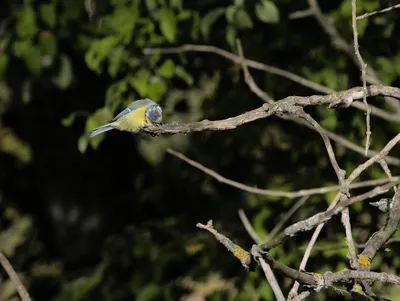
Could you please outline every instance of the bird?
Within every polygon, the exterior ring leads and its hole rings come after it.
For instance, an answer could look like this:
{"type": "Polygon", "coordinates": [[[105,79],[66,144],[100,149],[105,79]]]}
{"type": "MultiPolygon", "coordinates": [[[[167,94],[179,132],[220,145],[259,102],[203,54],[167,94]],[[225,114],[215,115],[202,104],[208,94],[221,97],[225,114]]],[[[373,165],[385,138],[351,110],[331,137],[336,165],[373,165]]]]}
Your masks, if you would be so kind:
{"type": "Polygon", "coordinates": [[[89,132],[91,138],[99,134],[110,130],[115,129],[122,131],[127,131],[133,133],[138,133],[142,128],[152,126],[156,126],[161,124],[162,120],[162,110],[160,106],[152,100],[148,98],[134,101],[130,104],[122,111],[109,123],[94,129],[89,132]]]}

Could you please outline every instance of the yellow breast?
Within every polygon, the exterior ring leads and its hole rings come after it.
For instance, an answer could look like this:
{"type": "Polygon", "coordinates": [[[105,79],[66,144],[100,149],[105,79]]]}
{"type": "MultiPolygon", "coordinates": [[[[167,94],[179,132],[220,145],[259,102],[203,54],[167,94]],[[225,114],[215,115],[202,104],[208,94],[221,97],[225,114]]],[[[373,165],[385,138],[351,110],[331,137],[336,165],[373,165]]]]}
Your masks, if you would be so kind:
{"type": "Polygon", "coordinates": [[[116,128],[120,130],[127,131],[135,133],[139,131],[142,127],[146,125],[146,120],[145,116],[146,106],[143,106],[123,116],[116,121],[114,123],[116,128]]]}

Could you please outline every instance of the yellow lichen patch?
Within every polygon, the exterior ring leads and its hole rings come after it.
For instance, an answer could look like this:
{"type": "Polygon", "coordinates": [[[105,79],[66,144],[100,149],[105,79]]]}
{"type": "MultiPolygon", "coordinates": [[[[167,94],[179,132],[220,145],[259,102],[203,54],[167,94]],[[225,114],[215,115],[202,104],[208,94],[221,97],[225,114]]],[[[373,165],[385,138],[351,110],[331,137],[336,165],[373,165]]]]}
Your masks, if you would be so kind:
{"type": "Polygon", "coordinates": [[[353,290],[360,291],[362,291],[362,287],[358,284],[356,284],[353,286],[353,290]]]}
{"type": "Polygon", "coordinates": [[[249,254],[250,253],[240,247],[236,247],[238,248],[235,248],[234,253],[233,251],[234,256],[240,260],[242,260],[246,258],[249,254]]]}
{"type": "Polygon", "coordinates": [[[319,277],[323,276],[319,273],[313,273],[312,272],[313,276],[319,277]]]}
{"type": "Polygon", "coordinates": [[[358,260],[359,264],[363,265],[367,265],[370,266],[371,264],[370,260],[367,255],[362,255],[362,254],[358,256],[358,260]]]}

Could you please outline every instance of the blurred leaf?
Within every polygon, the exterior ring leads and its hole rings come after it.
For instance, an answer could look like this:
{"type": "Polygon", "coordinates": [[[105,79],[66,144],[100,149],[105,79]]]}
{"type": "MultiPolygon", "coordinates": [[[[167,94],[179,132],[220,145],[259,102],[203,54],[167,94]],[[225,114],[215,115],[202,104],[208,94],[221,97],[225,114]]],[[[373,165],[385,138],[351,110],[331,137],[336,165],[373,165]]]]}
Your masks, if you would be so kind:
{"type": "Polygon", "coordinates": [[[29,52],[24,54],[24,60],[27,65],[27,66],[32,73],[34,74],[38,74],[41,70],[41,66],[42,58],[40,49],[36,47],[32,47],[29,52]]]}
{"type": "Polygon", "coordinates": [[[363,37],[363,36],[365,32],[369,22],[367,17],[363,19],[357,21],[357,29],[359,36],[359,37],[363,37]]]}
{"type": "Polygon", "coordinates": [[[0,301],[10,301],[14,300],[13,297],[15,298],[15,296],[17,293],[16,287],[15,286],[13,282],[9,279],[4,279],[0,284],[0,301]]]}
{"type": "Polygon", "coordinates": [[[138,92],[141,98],[147,97],[148,93],[148,84],[150,77],[150,72],[146,69],[141,69],[137,72],[136,72],[134,76],[130,78],[129,82],[132,87],[138,92]]]}
{"type": "Polygon", "coordinates": [[[126,57],[125,48],[121,46],[117,46],[112,52],[112,53],[109,60],[108,72],[112,78],[115,78],[119,71],[122,63],[126,57]]]}
{"type": "Polygon", "coordinates": [[[44,3],[40,5],[40,15],[42,20],[50,27],[54,27],[56,22],[56,11],[55,4],[53,3],[44,3]]]}
{"type": "Polygon", "coordinates": [[[38,29],[37,27],[36,20],[36,15],[34,10],[31,5],[23,5],[21,11],[20,9],[17,13],[17,18],[16,31],[19,38],[22,39],[32,38],[36,33],[38,29]]]}
{"type": "Polygon", "coordinates": [[[334,200],[338,193],[338,190],[334,190],[336,191],[332,191],[325,194],[325,199],[326,199],[328,204],[331,204],[333,200],[334,200]]]}
{"type": "Polygon", "coordinates": [[[274,296],[271,287],[266,280],[262,280],[261,283],[257,289],[257,291],[260,297],[264,300],[273,300],[274,298],[274,296]]]}
{"type": "Polygon", "coordinates": [[[129,44],[132,38],[132,35],[136,20],[138,20],[139,16],[138,9],[135,5],[131,5],[129,8],[125,7],[121,7],[115,10],[114,13],[106,18],[106,25],[111,28],[114,32],[119,34],[124,40],[124,43],[129,44]]]}
{"type": "Polygon", "coordinates": [[[177,76],[186,82],[189,86],[193,85],[194,80],[191,74],[186,71],[182,66],[176,66],[175,71],[176,76],[177,76]]]}
{"type": "Polygon", "coordinates": [[[267,218],[270,217],[270,213],[271,211],[265,208],[262,208],[256,215],[253,220],[253,225],[254,229],[258,235],[262,240],[266,237],[267,237],[267,232],[266,232],[264,223],[267,218]]]}
{"type": "Polygon", "coordinates": [[[167,59],[160,67],[158,70],[158,73],[163,76],[167,78],[171,78],[174,74],[174,69],[175,67],[174,63],[171,59],[167,59]]]}
{"type": "Polygon", "coordinates": [[[66,89],[71,85],[73,78],[73,74],[72,65],[70,59],[66,55],[62,54],[60,57],[60,61],[61,63],[59,73],[52,78],[53,83],[59,87],[61,89],[66,89]]]}
{"type": "Polygon", "coordinates": [[[177,20],[182,21],[189,20],[192,16],[192,12],[189,10],[184,10],[186,11],[182,11],[177,17],[177,20]]]}
{"type": "Polygon", "coordinates": [[[238,9],[236,12],[235,21],[235,25],[239,28],[245,29],[249,29],[253,27],[253,23],[249,15],[245,9],[238,9]]]}
{"type": "Polygon", "coordinates": [[[259,20],[265,23],[278,23],[280,19],[280,16],[279,11],[277,7],[272,1],[266,0],[262,0],[262,1],[256,4],[255,7],[255,13],[259,20]]]}
{"type": "Polygon", "coordinates": [[[200,26],[200,31],[204,38],[208,39],[211,28],[216,21],[225,13],[225,9],[223,8],[217,8],[207,13],[202,19],[201,17],[200,26]]]}
{"type": "Polygon", "coordinates": [[[156,9],[157,5],[157,0],[146,0],[145,2],[148,10],[151,11],[156,9]]]}
{"type": "Polygon", "coordinates": [[[0,129],[0,151],[11,155],[17,158],[20,162],[25,164],[31,162],[32,158],[32,151],[29,144],[20,139],[11,129],[7,128],[0,129]]]}
{"type": "Polygon", "coordinates": [[[325,107],[323,113],[324,117],[320,123],[321,126],[328,130],[335,130],[337,126],[337,120],[336,111],[334,110],[326,110],[325,107]]]}
{"type": "Polygon", "coordinates": [[[24,103],[26,104],[30,102],[31,100],[31,99],[32,81],[28,79],[29,80],[25,80],[22,86],[21,97],[24,103]]]}
{"type": "Polygon", "coordinates": [[[236,5],[234,6],[243,6],[244,4],[244,0],[235,0],[234,4],[236,5]]]}
{"type": "Polygon", "coordinates": [[[162,97],[165,93],[167,89],[167,85],[165,83],[161,78],[157,76],[154,76],[150,78],[148,86],[148,96],[155,101],[160,101],[162,97]]]}
{"type": "Polygon", "coordinates": [[[104,271],[106,266],[105,264],[99,264],[93,274],[85,277],[81,277],[70,282],[64,285],[60,294],[55,300],[58,301],[68,301],[75,300],[73,301],[87,300],[87,294],[91,291],[100,283],[103,278],[104,271]]]}
{"type": "Polygon", "coordinates": [[[71,113],[69,116],[61,120],[61,124],[66,127],[70,127],[73,123],[75,121],[76,115],[75,113],[71,113]]]}
{"type": "Polygon", "coordinates": [[[51,262],[47,263],[43,262],[38,262],[34,263],[31,269],[31,272],[34,277],[53,277],[53,278],[61,275],[63,271],[63,266],[59,263],[51,262]]]}
{"type": "MultiPolygon", "coordinates": [[[[86,135],[84,134],[79,137],[77,146],[80,153],[85,153],[87,149],[89,142],[89,137],[86,135]]],[[[98,136],[94,137],[95,138],[98,136]]]]}
{"type": "Polygon", "coordinates": [[[226,40],[231,47],[233,48],[235,47],[235,43],[237,34],[236,28],[232,26],[229,25],[227,28],[226,33],[226,40]]]}
{"type": "Polygon", "coordinates": [[[391,84],[394,79],[396,78],[397,74],[396,65],[393,60],[382,56],[380,56],[376,58],[377,71],[380,77],[386,85],[387,84],[391,84]]]}
{"type": "Polygon", "coordinates": [[[6,70],[8,63],[8,56],[5,54],[0,52],[0,76],[1,78],[6,70]]]}
{"type": "Polygon", "coordinates": [[[154,284],[155,283],[150,283],[142,288],[137,295],[136,298],[137,301],[147,301],[156,300],[158,296],[159,298],[160,293],[160,289],[159,289],[158,285],[154,284]]]}
{"type": "Polygon", "coordinates": [[[57,49],[57,41],[51,32],[46,32],[48,31],[44,32],[41,32],[39,36],[39,44],[42,54],[44,54],[52,56],[52,57],[56,55],[57,49]]]}
{"type": "Polygon", "coordinates": [[[99,40],[93,42],[91,46],[85,55],[85,60],[88,67],[95,72],[100,73],[101,69],[100,65],[106,57],[110,54],[112,49],[117,45],[119,40],[116,36],[109,36],[99,40]]]}
{"type": "Polygon", "coordinates": [[[164,9],[160,12],[159,17],[160,29],[166,39],[170,42],[174,42],[177,32],[177,26],[176,19],[175,15],[173,11],[169,9],[164,9]]]}
{"type": "MultiPolygon", "coordinates": [[[[191,36],[193,40],[197,40],[199,36],[201,20],[200,18],[200,14],[197,12],[196,11],[193,15],[193,24],[191,30],[191,36]]],[[[208,31],[207,34],[208,36],[208,31]]]]}
{"type": "Polygon", "coordinates": [[[183,4],[184,0],[170,0],[170,6],[174,8],[180,9],[181,10],[183,8],[183,4]]]}
{"type": "Polygon", "coordinates": [[[8,227],[0,232],[0,250],[8,257],[13,257],[15,253],[17,248],[23,244],[26,241],[28,234],[32,227],[32,220],[25,216],[21,216],[15,209],[8,207],[5,212],[4,215],[10,223],[8,227]]]}
{"type": "Polygon", "coordinates": [[[228,23],[233,24],[235,21],[235,15],[238,8],[234,5],[230,5],[232,6],[228,6],[228,7],[225,11],[224,9],[226,19],[228,23]]]}

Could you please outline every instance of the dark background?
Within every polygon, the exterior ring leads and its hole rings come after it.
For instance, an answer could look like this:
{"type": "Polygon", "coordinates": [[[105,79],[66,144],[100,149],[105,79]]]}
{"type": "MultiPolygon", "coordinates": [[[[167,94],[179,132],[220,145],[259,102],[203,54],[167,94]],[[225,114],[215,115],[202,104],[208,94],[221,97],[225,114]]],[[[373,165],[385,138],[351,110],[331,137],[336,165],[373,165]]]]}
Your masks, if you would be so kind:
{"type": "MultiPolygon", "coordinates": [[[[113,131],[89,141],[86,132],[107,122],[132,100],[149,97],[160,103],[164,110],[164,121],[188,122],[204,119],[214,120],[235,116],[263,104],[245,85],[240,67],[214,54],[190,53],[144,56],[143,48],[177,46],[188,43],[213,45],[235,53],[234,38],[241,38],[246,57],[290,71],[335,90],[341,90],[360,85],[360,72],[347,55],[335,49],[315,18],[289,19],[290,13],[308,8],[306,1],[269,1],[268,12],[259,17],[261,1],[160,1],[118,0],[86,1],[96,5],[96,10],[85,9],[83,1],[58,0],[40,1],[17,1],[5,0],[0,3],[0,191],[1,220],[0,248],[23,278],[34,300],[177,300],[184,297],[202,300],[273,300],[272,292],[261,272],[247,273],[235,259],[207,233],[196,228],[195,224],[213,219],[216,227],[246,249],[253,245],[236,212],[243,207],[259,236],[265,237],[297,200],[252,195],[222,184],[165,152],[170,147],[231,179],[262,188],[292,191],[335,184],[336,179],[321,138],[314,132],[289,121],[271,118],[254,122],[230,131],[193,133],[185,135],[155,137],[113,131]]],[[[399,11],[394,11],[359,22],[361,53],[385,84],[398,86],[400,70],[399,41],[394,33],[399,31],[399,11]]],[[[323,107],[307,109],[324,127],[360,145],[364,144],[365,114],[352,108],[345,110],[329,110],[323,107]]],[[[355,242],[364,243],[372,233],[381,227],[385,217],[366,203],[351,208],[355,242]]],[[[319,93],[283,78],[258,71],[251,72],[259,86],[276,99],[292,95],[310,95],[319,93]]],[[[315,272],[338,271],[348,267],[347,250],[343,249],[314,252],[306,270],[315,272]]],[[[321,8],[331,18],[346,41],[351,42],[351,3],[347,1],[320,1],[321,8]]],[[[270,252],[277,259],[294,268],[298,266],[311,233],[302,233],[270,252]]],[[[372,148],[379,150],[399,131],[399,124],[372,117],[372,148]]],[[[317,246],[328,247],[344,244],[344,232],[339,217],[334,217],[322,232],[317,246]]],[[[325,209],[335,194],[311,197],[289,222],[295,222],[325,209]]],[[[381,252],[373,262],[373,268],[395,274],[400,264],[397,244],[392,244],[389,252],[381,252]]],[[[360,155],[334,144],[339,164],[349,172],[364,160],[360,155]]],[[[394,5],[394,1],[359,2],[359,14],[394,5]]],[[[386,177],[379,166],[373,166],[362,176],[362,180],[386,177]]],[[[332,290],[317,295],[315,301],[342,297],[332,290]]],[[[3,271],[0,300],[11,300],[5,289],[8,281],[3,271]]],[[[378,107],[389,109],[379,97],[369,101],[378,107]]],[[[284,291],[290,289],[291,281],[278,277],[284,291]]],[[[376,290],[390,294],[390,290],[377,285],[376,290]]],[[[391,154],[400,156],[400,150],[395,148],[391,154]]],[[[400,168],[391,166],[394,176],[400,168]]]]}

